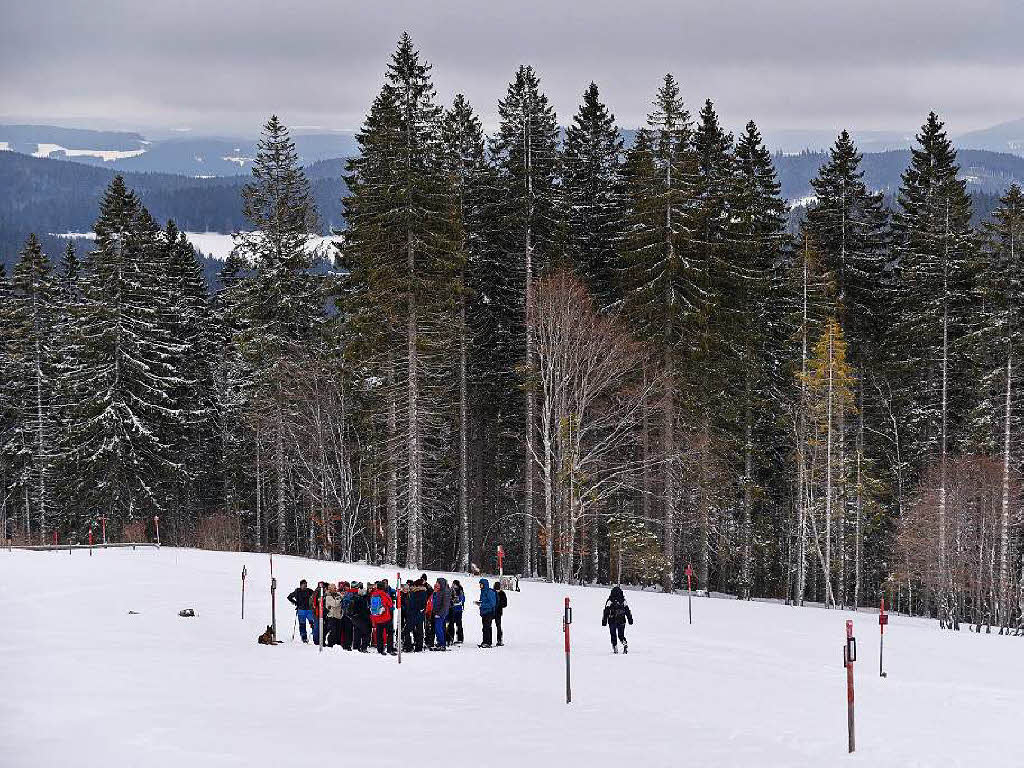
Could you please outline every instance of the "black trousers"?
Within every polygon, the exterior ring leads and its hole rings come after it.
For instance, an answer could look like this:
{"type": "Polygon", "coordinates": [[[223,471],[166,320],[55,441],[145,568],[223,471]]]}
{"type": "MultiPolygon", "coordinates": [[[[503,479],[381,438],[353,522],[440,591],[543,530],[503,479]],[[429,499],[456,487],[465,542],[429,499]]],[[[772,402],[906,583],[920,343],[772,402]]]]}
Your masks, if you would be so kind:
{"type": "Polygon", "coordinates": [[[369,623],[366,619],[360,618],[351,618],[352,628],[352,645],[357,650],[366,650],[370,641],[370,628],[369,623]]]}
{"type": "Polygon", "coordinates": [[[462,643],[464,640],[464,633],[462,619],[462,610],[457,612],[453,611],[449,612],[446,629],[446,637],[449,644],[455,641],[462,643]]]}
{"type": "Polygon", "coordinates": [[[393,619],[385,623],[376,624],[376,646],[379,653],[384,655],[385,651],[385,641],[389,652],[394,650],[394,645],[393,630],[394,624],[393,619]]]}
{"type": "Polygon", "coordinates": [[[502,615],[500,612],[495,614],[494,620],[495,624],[497,644],[502,644],[503,640],[502,625],[502,615]]]}
{"type": "Polygon", "coordinates": [[[493,614],[482,615],[482,643],[485,645],[492,645],[492,622],[494,618],[493,614]]]}
{"type": "Polygon", "coordinates": [[[351,620],[346,614],[340,621],[340,643],[345,650],[352,650],[352,639],[353,629],[351,620]]]}
{"type": "Polygon", "coordinates": [[[327,617],[325,631],[325,647],[331,647],[342,644],[342,620],[337,618],[327,617]]]}
{"type": "Polygon", "coordinates": [[[626,645],[625,630],[625,623],[618,624],[616,623],[609,623],[609,628],[612,646],[615,647],[617,644],[617,639],[626,645]]]}
{"type": "Polygon", "coordinates": [[[418,652],[423,650],[423,622],[418,620],[412,620],[410,621],[403,621],[403,650],[407,652],[414,651],[418,652]]]}
{"type": "Polygon", "coordinates": [[[424,619],[425,633],[425,639],[427,647],[433,647],[435,644],[435,626],[432,614],[426,614],[424,619]]]}

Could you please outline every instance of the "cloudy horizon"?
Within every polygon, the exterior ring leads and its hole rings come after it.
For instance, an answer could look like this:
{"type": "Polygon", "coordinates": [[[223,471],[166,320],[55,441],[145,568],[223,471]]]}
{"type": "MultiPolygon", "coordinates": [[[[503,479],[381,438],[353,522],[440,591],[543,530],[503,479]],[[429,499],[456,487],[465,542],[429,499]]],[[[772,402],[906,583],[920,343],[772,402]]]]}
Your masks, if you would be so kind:
{"type": "Polygon", "coordinates": [[[863,0],[844,4],[807,0],[772,3],[725,0],[711,11],[692,1],[676,2],[590,0],[575,3],[528,0],[507,7],[462,0],[428,3],[405,0],[374,4],[312,0],[285,14],[270,0],[152,2],[41,0],[6,7],[0,38],[0,120],[175,133],[252,135],[272,111],[296,130],[351,130],[357,128],[381,83],[386,63],[400,34],[407,30],[432,69],[441,102],[464,92],[489,127],[496,123],[496,104],[519,63],[533,64],[563,124],[571,118],[584,88],[593,79],[622,127],[641,125],[662,75],[675,73],[692,112],[710,97],[728,126],[754,119],[764,130],[849,128],[855,131],[914,131],[930,109],[938,111],[954,134],[1024,117],[1024,54],[1020,42],[1024,5],[1010,0],[976,0],[969,9],[946,2],[863,0]]]}

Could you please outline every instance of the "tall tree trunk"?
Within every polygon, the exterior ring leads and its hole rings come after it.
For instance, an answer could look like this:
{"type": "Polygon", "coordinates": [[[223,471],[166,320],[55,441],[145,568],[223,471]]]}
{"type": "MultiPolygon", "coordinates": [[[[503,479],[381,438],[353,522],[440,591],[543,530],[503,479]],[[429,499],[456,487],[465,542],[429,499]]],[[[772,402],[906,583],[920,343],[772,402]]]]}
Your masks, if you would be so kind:
{"type": "Polygon", "coordinates": [[[465,299],[463,294],[460,298],[459,336],[459,406],[460,410],[459,441],[459,514],[458,571],[469,572],[469,524],[468,501],[468,424],[467,359],[466,319],[465,299]]]}
{"type": "MultiPolygon", "coordinates": [[[[832,461],[833,429],[833,353],[832,324],[829,328],[829,344],[828,377],[826,408],[826,492],[825,505],[826,509],[824,577],[832,592],[832,508],[833,504],[832,461]]],[[[831,603],[828,607],[834,607],[831,603]]]]}
{"type": "Polygon", "coordinates": [[[388,365],[388,426],[385,462],[387,467],[386,500],[386,535],[384,559],[391,563],[398,563],[398,479],[397,450],[399,442],[396,383],[394,360],[389,358],[388,365]]]}
{"type": "Polygon", "coordinates": [[[1004,413],[1003,456],[1001,505],[1000,514],[1000,538],[998,595],[1000,633],[1008,624],[1010,615],[1009,550],[1010,489],[1011,445],[1012,388],[1013,365],[1012,360],[1012,342],[1008,342],[1007,347],[1004,413]]]}
{"type": "MultiPolygon", "coordinates": [[[[285,499],[285,469],[283,409],[281,403],[281,396],[279,392],[275,402],[276,409],[275,416],[275,474],[276,490],[278,551],[282,554],[286,552],[286,522],[285,499]]],[[[301,535],[296,530],[296,536],[301,535]]]]}
{"type": "MultiPolygon", "coordinates": [[[[414,289],[410,289],[407,323],[407,406],[408,410],[407,419],[408,483],[407,536],[406,567],[410,569],[418,569],[420,565],[421,484],[420,469],[421,456],[419,414],[418,367],[418,329],[417,302],[414,289]]],[[[414,268],[412,243],[410,239],[409,250],[409,267],[411,276],[414,268]]]]}

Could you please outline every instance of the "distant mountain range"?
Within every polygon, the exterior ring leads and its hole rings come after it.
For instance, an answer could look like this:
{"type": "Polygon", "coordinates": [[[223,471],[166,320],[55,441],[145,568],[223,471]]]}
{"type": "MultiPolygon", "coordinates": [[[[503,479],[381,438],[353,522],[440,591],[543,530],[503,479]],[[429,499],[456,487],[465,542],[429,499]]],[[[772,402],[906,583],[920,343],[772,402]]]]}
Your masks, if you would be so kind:
{"type": "MultiPolygon", "coordinates": [[[[211,177],[201,174],[126,170],[123,166],[157,158],[148,150],[143,154],[106,161],[99,155],[52,155],[44,159],[17,151],[0,151],[0,262],[13,263],[29,232],[37,232],[49,254],[55,257],[67,243],[58,234],[91,231],[105,186],[119,171],[158,220],[173,218],[181,229],[194,232],[228,233],[248,226],[241,213],[241,188],[248,180],[249,168],[231,163],[231,174],[211,177]]],[[[974,198],[976,219],[985,218],[995,206],[997,198],[1012,182],[1024,186],[1024,156],[985,150],[959,149],[960,172],[974,198]]],[[[305,167],[320,216],[321,235],[342,229],[341,201],[345,191],[342,176],[344,159],[338,156],[308,161],[305,167]]],[[[774,158],[784,197],[794,206],[806,205],[812,193],[810,182],[827,158],[826,152],[805,151],[793,154],[777,153],[774,158]]],[[[96,152],[128,152],[146,141],[136,134],[55,129],[53,133],[9,133],[18,149],[25,147],[25,134],[51,140],[40,144],[87,144],[96,152]]],[[[892,198],[911,156],[908,149],[864,153],[863,168],[868,186],[892,198]]],[[[306,147],[304,159],[338,148],[322,136],[297,138],[297,144],[306,147]]],[[[214,140],[170,140],[157,146],[178,149],[189,141],[214,142],[214,140]]],[[[1014,134],[1012,128],[989,136],[993,142],[1014,134]]],[[[352,139],[331,135],[337,143],[352,139]]]]}
{"type": "MultiPolygon", "coordinates": [[[[150,141],[138,133],[62,128],[44,125],[0,125],[0,148],[48,159],[69,159],[123,172],[152,172],[176,174],[200,178],[249,174],[256,151],[257,140],[249,138],[184,136],[150,141]]],[[[353,132],[303,133],[298,131],[293,137],[302,162],[307,165],[321,160],[349,156],[357,150],[353,132]]]]}

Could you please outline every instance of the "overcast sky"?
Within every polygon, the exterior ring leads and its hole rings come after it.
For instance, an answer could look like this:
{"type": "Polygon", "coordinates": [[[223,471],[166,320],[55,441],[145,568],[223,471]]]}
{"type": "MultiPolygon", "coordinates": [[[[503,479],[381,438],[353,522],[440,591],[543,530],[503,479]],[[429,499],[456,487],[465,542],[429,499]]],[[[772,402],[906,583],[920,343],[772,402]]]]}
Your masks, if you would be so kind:
{"type": "Polygon", "coordinates": [[[643,120],[662,74],[674,72],[693,111],[710,96],[731,128],[752,117],[765,129],[849,127],[858,130],[914,130],[930,108],[937,110],[954,133],[1024,116],[1024,2],[1017,0],[595,0],[189,0],[0,0],[0,119],[48,121],[85,127],[173,128],[253,134],[272,110],[292,126],[357,127],[381,82],[384,66],[402,30],[408,30],[425,58],[433,64],[435,83],[442,100],[464,91],[488,125],[494,122],[497,101],[519,63],[533,64],[563,123],[570,117],[585,86],[594,79],[623,127],[633,127],[643,120]]]}

